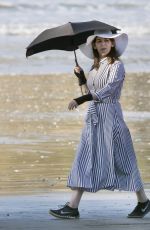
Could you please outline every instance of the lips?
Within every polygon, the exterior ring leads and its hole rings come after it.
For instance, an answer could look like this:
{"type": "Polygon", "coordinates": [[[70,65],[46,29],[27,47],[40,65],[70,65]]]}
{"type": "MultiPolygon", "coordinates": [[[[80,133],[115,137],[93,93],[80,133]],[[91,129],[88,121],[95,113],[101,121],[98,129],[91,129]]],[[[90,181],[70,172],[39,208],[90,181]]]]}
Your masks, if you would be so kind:
{"type": "Polygon", "coordinates": [[[106,48],[102,48],[101,51],[103,51],[103,52],[107,50],[106,48]]]}

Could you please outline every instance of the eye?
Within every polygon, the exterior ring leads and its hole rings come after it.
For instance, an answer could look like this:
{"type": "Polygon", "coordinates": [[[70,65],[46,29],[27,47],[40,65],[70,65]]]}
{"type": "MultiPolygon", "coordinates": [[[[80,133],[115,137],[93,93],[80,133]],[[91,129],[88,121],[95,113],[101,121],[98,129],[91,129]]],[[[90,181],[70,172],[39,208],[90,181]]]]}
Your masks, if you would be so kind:
{"type": "Polygon", "coordinates": [[[105,42],[109,42],[110,40],[109,39],[105,39],[105,42]]]}
{"type": "Polygon", "coordinates": [[[101,39],[97,39],[96,41],[97,43],[101,43],[103,41],[101,39]]]}

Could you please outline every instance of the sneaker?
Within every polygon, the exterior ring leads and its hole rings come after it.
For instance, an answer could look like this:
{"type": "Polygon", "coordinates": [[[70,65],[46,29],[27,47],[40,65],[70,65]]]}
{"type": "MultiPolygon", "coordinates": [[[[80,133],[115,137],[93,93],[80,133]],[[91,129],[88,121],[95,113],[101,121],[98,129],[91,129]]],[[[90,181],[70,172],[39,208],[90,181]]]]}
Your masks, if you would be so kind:
{"type": "Polygon", "coordinates": [[[72,219],[79,218],[79,213],[78,208],[72,208],[68,206],[68,202],[66,205],[59,209],[55,210],[49,210],[49,214],[51,214],[53,216],[64,219],[72,219]]]}
{"type": "Polygon", "coordinates": [[[150,213],[150,200],[147,201],[143,203],[138,202],[138,203],[134,210],[129,214],[128,213],[128,218],[143,218],[149,211],[150,213]]]}

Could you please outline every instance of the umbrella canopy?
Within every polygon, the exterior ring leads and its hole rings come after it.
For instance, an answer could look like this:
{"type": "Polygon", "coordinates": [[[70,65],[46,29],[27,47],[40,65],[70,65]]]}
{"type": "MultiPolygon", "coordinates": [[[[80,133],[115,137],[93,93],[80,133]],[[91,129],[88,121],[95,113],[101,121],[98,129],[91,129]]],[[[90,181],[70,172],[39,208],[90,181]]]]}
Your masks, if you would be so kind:
{"type": "MultiPolygon", "coordinates": [[[[95,30],[106,31],[112,31],[112,33],[116,33],[117,29],[118,31],[119,29],[113,26],[104,23],[99,21],[89,21],[87,22],[67,22],[69,23],[54,28],[48,29],[44,31],[35,38],[31,44],[27,47],[26,56],[27,57],[37,53],[49,50],[57,50],[74,51],[74,54],[76,49],[78,49],[78,46],[86,42],[87,37],[93,34],[95,30]]],[[[76,54],[75,55],[75,59],[77,65],[77,63],[76,54]]]]}

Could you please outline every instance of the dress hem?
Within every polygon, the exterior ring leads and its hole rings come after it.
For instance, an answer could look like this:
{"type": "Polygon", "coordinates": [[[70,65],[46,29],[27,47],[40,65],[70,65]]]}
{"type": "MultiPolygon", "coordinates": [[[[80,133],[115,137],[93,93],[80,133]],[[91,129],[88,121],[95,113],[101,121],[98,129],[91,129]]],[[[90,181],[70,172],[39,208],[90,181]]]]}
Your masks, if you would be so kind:
{"type": "Polygon", "coordinates": [[[101,190],[115,191],[116,190],[121,191],[136,192],[140,191],[143,187],[143,185],[142,185],[138,188],[137,189],[131,188],[132,189],[128,188],[130,189],[126,188],[120,188],[114,187],[116,188],[112,187],[103,187],[96,189],[87,188],[81,187],[74,187],[67,185],[67,187],[68,187],[72,190],[78,190],[76,189],[81,190],[86,192],[95,193],[101,190]]]}

